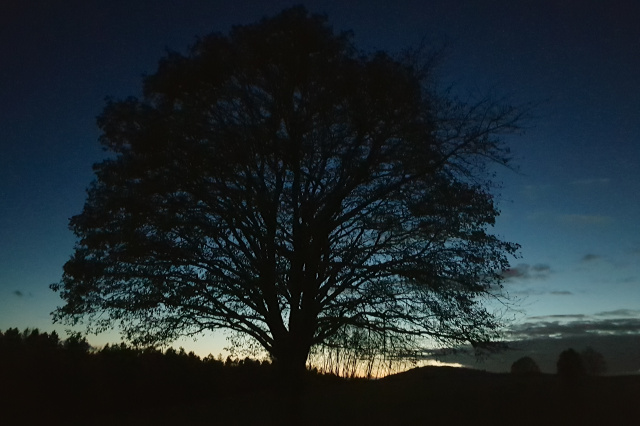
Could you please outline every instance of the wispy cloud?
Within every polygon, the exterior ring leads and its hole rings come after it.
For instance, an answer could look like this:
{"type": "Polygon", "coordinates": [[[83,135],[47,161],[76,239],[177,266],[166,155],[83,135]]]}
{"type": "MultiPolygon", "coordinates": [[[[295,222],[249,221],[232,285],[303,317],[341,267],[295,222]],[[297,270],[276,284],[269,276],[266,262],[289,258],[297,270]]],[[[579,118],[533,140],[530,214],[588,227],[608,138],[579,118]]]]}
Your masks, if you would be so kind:
{"type": "Polygon", "coordinates": [[[528,318],[531,320],[548,320],[559,319],[563,320],[570,319],[582,319],[587,317],[587,315],[583,314],[554,314],[556,315],[534,316],[528,318]]]}
{"type": "Polygon", "coordinates": [[[536,264],[532,265],[528,264],[520,264],[516,266],[503,271],[503,277],[508,280],[521,279],[529,280],[530,279],[547,279],[551,272],[551,269],[549,265],[543,264],[536,264]]]}
{"type": "Polygon", "coordinates": [[[514,361],[524,356],[532,357],[544,373],[557,373],[557,361],[561,352],[569,348],[580,351],[587,347],[591,347],[602,354],[605,359],[608,373],[615,374],[637,374],[640,370],[640,360],[637,355],[640,344],[640,334],[585,334],[581,335],[560,338],[554,337],[537,337],[531,339],[512,341],[508,343],[511,350],[491,355],[478,364],[478,360],[470,349],[468,354],[460,351],[445,356],[437,354],[435,356],[445,362],[456,362],[472,368],[480,368],[489,371],[504,372],[509,371],[510,367],[514,361]]]}
{"type": "Polygon", "coordinates": [[[612,222],[612,218],[608,216],[600,215],[573,214],[564,214],[558,216],[559,221],[563,223],[581,226],[599,226],[606,225],[612,222]]]}
{"type": "Polygon", "coordinates": [[[551,187],[550,185],[524,185],[521,189],[521,193],[523,196],[531,201],[535,201],[545,195],[551,187]]]}
{"type": "Polygon", "coordinates": [[[581,260],[583,262],[592,262],[601,259],[601,256],[594,254],[591,253],[584,255],[581,260]]]}
{"type": "Polygon", "coordinates": [[[540,296],[545,294],[545,291],[538,288],[535,288],[530,287],[526,288],[522,288],[515,290],[513,290],[509,293],[515,296],[522,296],[526,297],[533,296],[540,296]]]}
{"type": "Polygon", "coordinates": [[[570,291],[551,291],[550,294],[553,295],[565,296],[566,295],[572,295],[574,294],[570,291]]]}
{"type": "Polygon", "coordinates": [[[591,214],[582,214],[578,213],[570,214],[562,214],[542,210],[544,211],[533,211],[526,216],[527,220],[535,222],[547,223],[559,223],[563,225],[580,226],[604,226],[613,222],[613,218],[605,215],[591,214]]]}
{"type": "Polygon", "coordinates": [[[510,292],[515,295],[528,296],[540,296],[544,295],[559,296],[572,296],[576,293],[568,290],[553,290],[543,286],[535,285],[528,286],[524,286],[523,288],[516,288],[510,292]]]}
{"type": "Polygon", "coordinates": [[[587,178],[585,179],[581,179],[575,180],[571,182],[571,185],[583,186],[602,185],[606,185],[610,183],[612,179],[608,178],[587,178]]]}
{"type": "Polygon", "coordinates": [[[593,315],[577,314],[564,314],[529,317],[527,322],[520,324],[514,324],[511,329],[512,336],[517,339],[528,339],[544,337],[565,337],[587,335],[609,335],[640,334],[640,310],[628,309],[620,309],[600,312],[593,315]]]}
{"type": "Polygon", "coordinates": [[[640,317],[640,310],[632,309],[618,309],[616,310],[599,312],[593,315],[597,316],[604,316],[627,317],[640,317]]]}
{"type": "MultiPolygon", "coordinates": [[[[530,356],[537,362],[543,372],[555,373],[557,360],[560,353],[568,348],[580,350],[590,346],[604,355],[608,372],[612,374],[634,374],[640,371],[640,361],[637,356],[640,340],[640,309],[617,309],[609,311],[603,311],[592,315],[582,314],[560,314],[528,317],[524,323],[513,324],[505,336],[507,343],[511,350],[493,355],[485,360],[480,368],[490,371],[507,372],[513,362],[523,356],[530,356]]],[[[460,351],[444,356],[436,356],[446,362],[456,362],[478,369],[477,361],[472,352],[466,354],[460,351]]]]}
{"type": "Polygon", "coordinates": [[[640,318],[618,318],[596,321],[592,320],[572,321],[565,323],[558,321],[527,323],[512,329],[512,333],[521,338],[554,337],[565,337],[592,334],[640,334],[640,318]]]}

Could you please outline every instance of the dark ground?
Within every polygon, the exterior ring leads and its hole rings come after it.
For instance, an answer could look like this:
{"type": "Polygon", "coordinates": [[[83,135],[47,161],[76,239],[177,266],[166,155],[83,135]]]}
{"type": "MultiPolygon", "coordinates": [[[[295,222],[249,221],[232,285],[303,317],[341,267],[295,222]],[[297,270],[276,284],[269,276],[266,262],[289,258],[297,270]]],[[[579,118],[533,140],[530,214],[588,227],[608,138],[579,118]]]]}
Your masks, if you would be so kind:
{"type": "Polygon", "coordinates": [[[640,425],[640,376],[588,377],[568,384],[554,375],[517,376],[443,367],[426,367],[379,380],[347,380],[323,376],[311,376],[305,387],[292,394],[281,392],[272,378],[262,368],[220,368],[209,378],[201,371],[191,371],[199,376],[188,380],[178,372],[146,371],[152,375],[105,371],[101,377],[83,377],[81,369],[70,367],[66,373],[17,374],[3,366],[3,379],[0,425],[280,425],[290,424],[311,425],[441,425],[640,425]]]}
{"type": "Polygon", "coordinates": [[[243,398],[222,398],[215,402],[201,402],[159,411],[152,409],[132,415],[126,424],[237,424],[372,425],[404,425],[435,424],[458,425],[640,425],[640,377],[615,377],[595,378],[574,386],[558,383],[556,376],[522,377],[488,374],[432,374],[420,371],[416,375],[370,382],[325,383],[311,386],[299,396],[297,413],[292,417],[285,416],[288,406],[286,399],[268,391],[249,393],[243,398]]]}

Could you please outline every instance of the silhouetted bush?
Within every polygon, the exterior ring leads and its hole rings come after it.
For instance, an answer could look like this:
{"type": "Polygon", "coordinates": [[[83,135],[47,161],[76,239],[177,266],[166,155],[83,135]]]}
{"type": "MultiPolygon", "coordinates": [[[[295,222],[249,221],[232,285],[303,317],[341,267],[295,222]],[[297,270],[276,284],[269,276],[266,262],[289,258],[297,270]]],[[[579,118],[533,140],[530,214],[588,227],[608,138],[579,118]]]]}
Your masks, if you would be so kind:
{"type": "Polygon", "coordinates": [[[557,373],[563,380],[570,381],[576,381],[586,376],[586,370],[582,358],[578,352],[571,348],[561,353],[557,362],[557,373]]]}
{"type": "Polygon", "coordinates": [[[539,366],[537,364],[531,357],[526,356],[521,358],[514,362],[511,366],[511,374],[539,374],[540,372],[539,366]]]}

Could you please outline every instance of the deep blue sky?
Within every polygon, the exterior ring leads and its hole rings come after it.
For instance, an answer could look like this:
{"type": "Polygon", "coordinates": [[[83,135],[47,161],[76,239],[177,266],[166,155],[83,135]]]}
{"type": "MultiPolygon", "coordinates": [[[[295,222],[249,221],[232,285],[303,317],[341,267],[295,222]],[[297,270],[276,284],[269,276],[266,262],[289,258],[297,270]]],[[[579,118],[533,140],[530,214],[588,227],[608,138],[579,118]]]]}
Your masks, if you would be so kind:
{"type": "MultiPolygon", "coordinates": [[[[336,30],[354,30],[356,46],[369,51],[375,49],[397,50],[420,42],[425,36],[437,43],[448,40],[450,53],[438,71],[443,87],[452,84],[459,93],[505,95],[515,103],[533,102],[537,105],[525,135],[509,139],[521,173],[500,170],[502,214],[495,229],[502,237],[522,244],[522,258],[514,260],[506,288],[521,300],[522,313],[513,329],[525,337],[578,339],[574,345],[591,345],[620,363],[619,371],[640,370],[640,352],[625,357],[601,342],[606,333],[626,342],[640,333],[640,62],[640,3],[634,0],[586,1],[517,0],[439,1],[304,1],[310,12],[325,13],[336,30]]],[[[198,36],[214,31],[227,32],[233,24],[250,23],[297,3],[288,1],[64,1],[7,0],[0,3],[0,273],[0,330],[12,326],[54,329],[49,314],[60,301],[47,285],[60,279],[62,266],[72,253],[74,237],[67,228],[68,218],[80,212],[92,176],[91,165],[105,156],[97,142],[99,134],[95,122],[107,96],[118,98],[139,94],[142,75],[153,73],[166,48],[183,52],[198,36]]],[[[220,353],[224,339],[204,339],[193,347],[203,353],[220,353]]]]}

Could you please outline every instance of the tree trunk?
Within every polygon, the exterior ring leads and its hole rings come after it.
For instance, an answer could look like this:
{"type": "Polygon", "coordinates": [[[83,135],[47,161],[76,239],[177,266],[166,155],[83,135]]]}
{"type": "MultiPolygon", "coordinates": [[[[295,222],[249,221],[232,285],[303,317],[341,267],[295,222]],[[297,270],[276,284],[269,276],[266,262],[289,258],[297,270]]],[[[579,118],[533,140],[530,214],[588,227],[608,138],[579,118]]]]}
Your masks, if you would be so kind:
{"type": "Polygon", "coordinates": [[[303,386],[304,378],[306,371],[306,363],[310,350],[310,344],[306,343],[307,339],[301,338],[294,334],[288,333],[286,341],[282,342],[273,353],[274,357],[274,364],[278,378],[282,386],[284,386],[295,392],[303,386]]]}
{"type": "Polygon", "coordinates": [[[310,349],[310,345],[304,343],[305,339],[301,339],[290,332],[286,334],[286,339],[282,339],[276,347],[273,353],[277,387],[280,394],[280,400],[283,405],[282,410],[286,424],[296,425],[309,423],[305,421],[302,405],[304,396],[306,368],[306,363],[310,349]]]}

